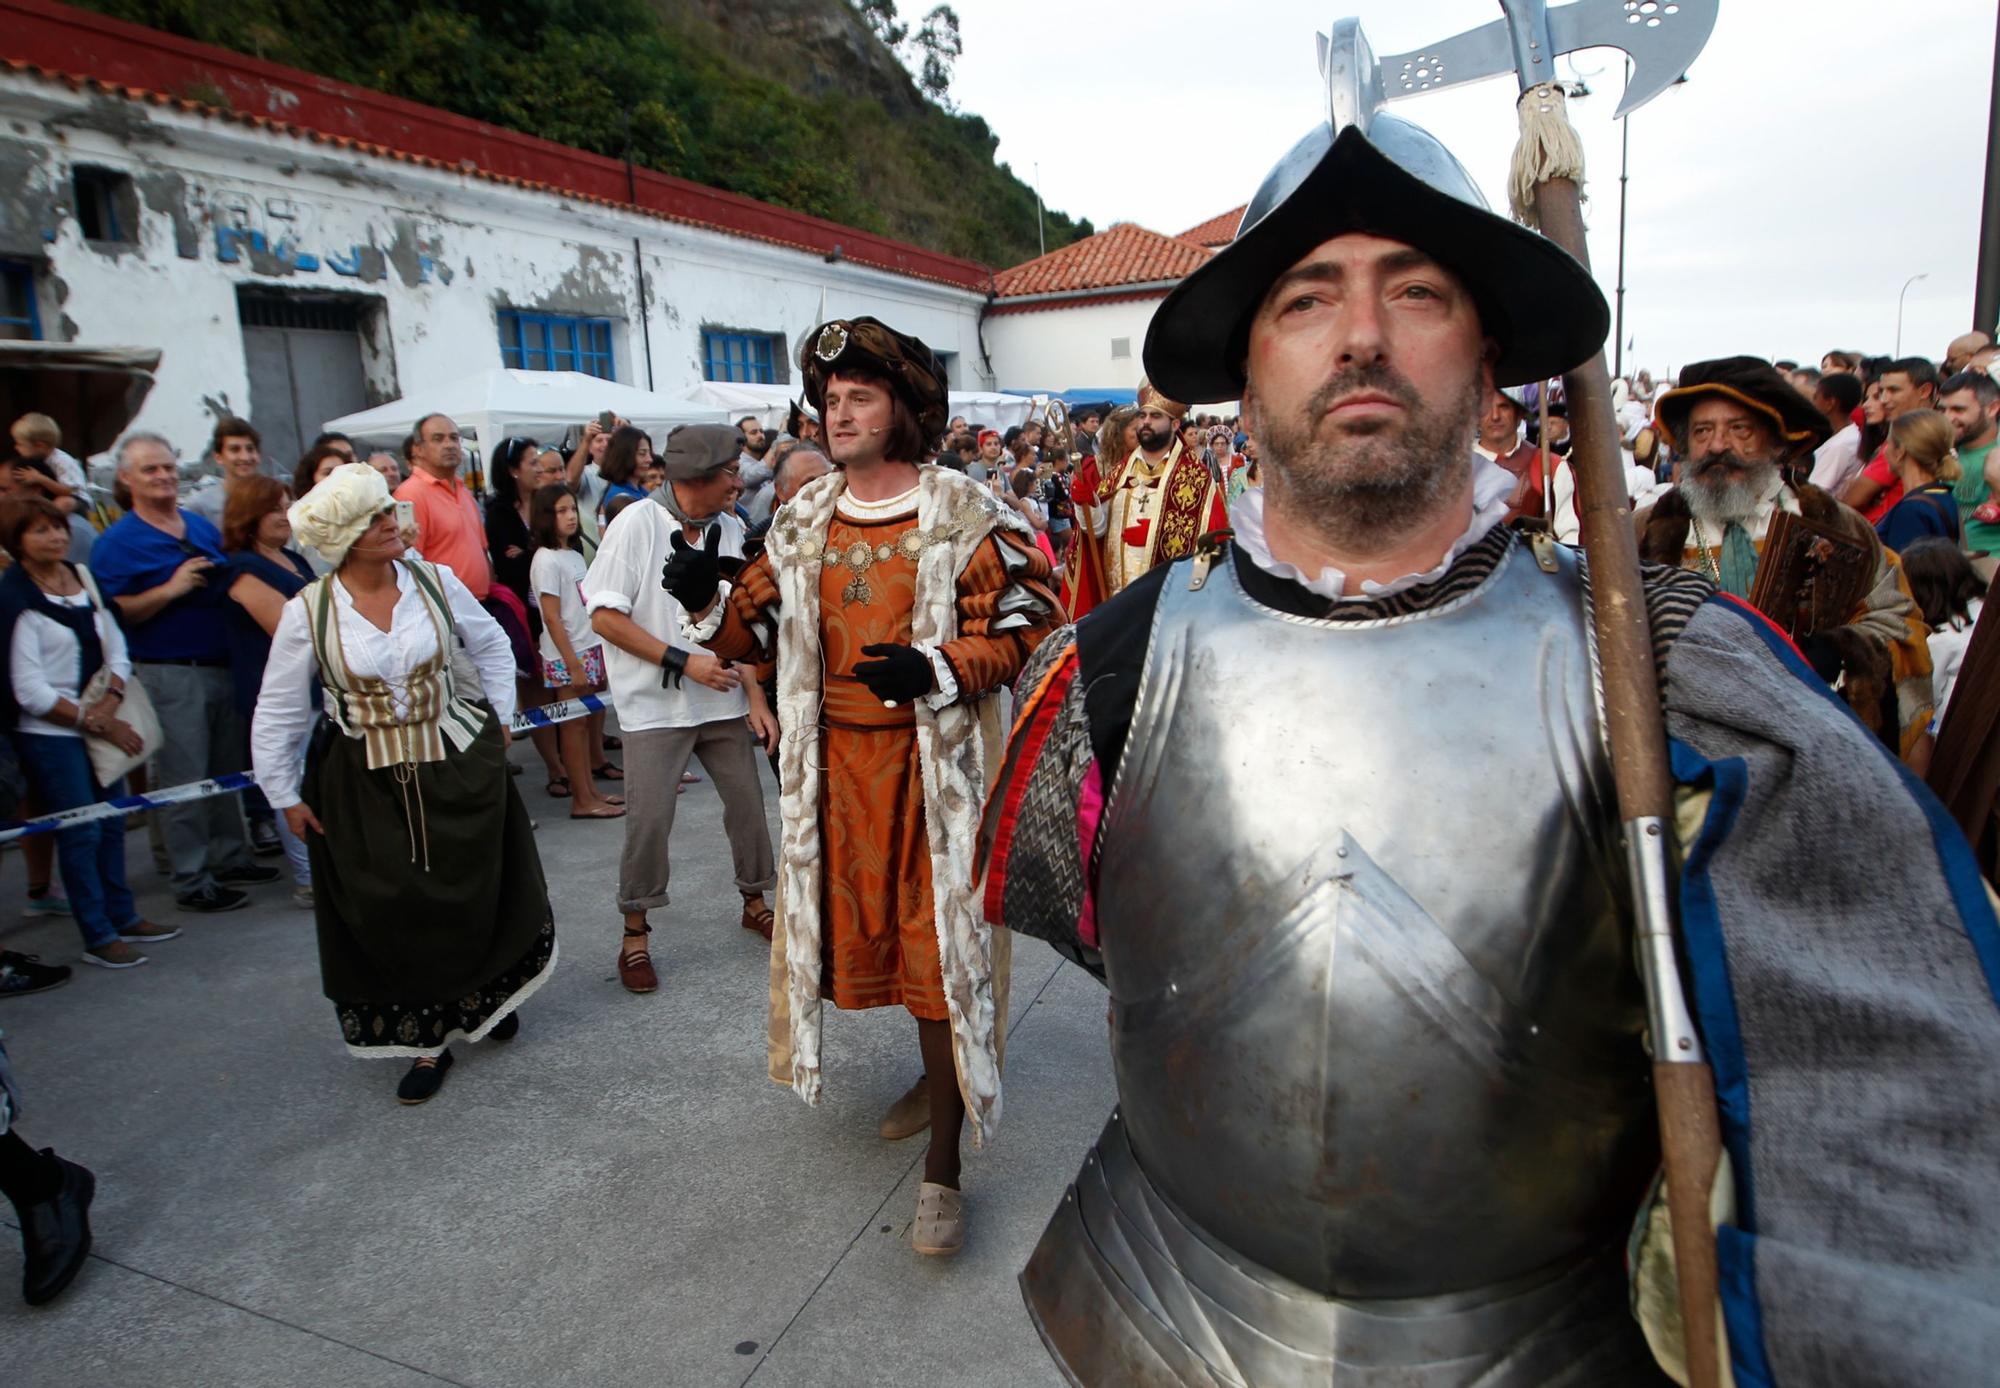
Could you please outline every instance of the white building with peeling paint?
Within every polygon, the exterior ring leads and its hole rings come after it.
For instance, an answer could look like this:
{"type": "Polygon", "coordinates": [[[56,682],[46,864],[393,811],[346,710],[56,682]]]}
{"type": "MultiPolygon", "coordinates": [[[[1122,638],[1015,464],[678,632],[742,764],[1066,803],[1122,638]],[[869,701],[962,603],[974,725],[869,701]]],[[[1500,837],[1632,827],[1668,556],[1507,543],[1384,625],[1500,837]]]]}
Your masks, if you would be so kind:
{"type": "Polygon", "coordinates": [[[705,379],[790,383],[799,339],[824,317],[870,314],[921,337],[946,358],[955,388],[992,389],[979,326],[992,281],[984,267],[397,100],[56,5],[0,3],[0,336],[162,349],[155,386],[136,425],[168,436],[189,459],[201,453],[218,414],[246,414],[264,434],[271,470],[286,472],[323,421],[494,365],[579,370],[674,395],[705,379]]]}

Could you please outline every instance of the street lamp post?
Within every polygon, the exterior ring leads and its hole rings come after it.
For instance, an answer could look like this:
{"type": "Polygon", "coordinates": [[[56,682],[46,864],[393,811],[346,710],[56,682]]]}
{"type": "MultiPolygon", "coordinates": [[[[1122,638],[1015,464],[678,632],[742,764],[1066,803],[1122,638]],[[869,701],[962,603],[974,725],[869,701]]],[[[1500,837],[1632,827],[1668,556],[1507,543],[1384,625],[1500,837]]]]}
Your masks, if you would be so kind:
{"type": "Polygon", "coordinates": [[[1895,347],[1895,356],[1901,358],[1900,344],[1903,319],[1904,300],[1910,286],[1916,282],[1927,277],[1927,272],[1912,275],[1905,283],[1899,293],[1895,347]]]}
{"type": "MultiPolygon", "coordinates": [[[[1629,137],[1630,115],[1621,120],[1621,161],[1619,177],[1619,214],[1617,252],[1617,274],[1615,294],[1614,377],[1623,377],[1623,353],[1625,346],[1624,312],[1626,291],[1625,278],[1625,252],[1629,163],[1629,137]]],[[[1631,79],[1631,63],[1629,57],[1626,62],[1626,80],[1628,87],[1631,79]]]]}

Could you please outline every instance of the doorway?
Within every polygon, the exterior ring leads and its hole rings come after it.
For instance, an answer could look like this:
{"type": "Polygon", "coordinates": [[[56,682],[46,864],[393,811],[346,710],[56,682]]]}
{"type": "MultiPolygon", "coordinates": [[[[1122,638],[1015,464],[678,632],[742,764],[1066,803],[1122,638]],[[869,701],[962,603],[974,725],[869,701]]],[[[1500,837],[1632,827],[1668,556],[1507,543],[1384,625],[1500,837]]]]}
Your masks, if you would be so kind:
{"type": "Polygon", "coordinates": [[[379,301],[349,296],[310,296],[246,289],[238,291],[238,301],[249,387],[250,419],[262,436],[265,472],[288,481],[307,444],[320,433],[326,421],[370,406],[364,357],[366,318],[380,309],[379,301]]]}

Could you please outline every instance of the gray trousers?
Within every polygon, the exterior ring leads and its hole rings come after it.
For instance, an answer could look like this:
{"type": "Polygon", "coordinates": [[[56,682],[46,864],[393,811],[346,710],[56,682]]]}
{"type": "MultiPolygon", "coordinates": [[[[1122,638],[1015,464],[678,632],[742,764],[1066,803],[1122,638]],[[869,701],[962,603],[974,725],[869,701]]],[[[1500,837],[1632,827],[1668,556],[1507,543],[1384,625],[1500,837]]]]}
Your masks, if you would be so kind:
{"type": "MultiPolygon", "coordinates": [[[[162,744],[152,760],[152,785],[166,788],[245,769],[247,739],[241,715],[236,711],[231,677],[228,669],[139,662],[135,668],[156,709],[163,731],[162,744]]],[[[176,896],[183,896],[215,884],[215,873],[254,865],[237,795],[232,793],[159,809],[176,896]]]]}
{"type": "Polygon", "coordinates": [[[744,895],[763,894],[775,887],[776,873],[755,747],[744,719],[734,717],[685,728],[620,731],[624,744],[625,837],[620,867],[619,911],[641,913],[668,905],[669,842],[675,818],[681,781],[691,755],[700,761],[723,800],[725,832],[730,844],[737,888],[744,895]]]}

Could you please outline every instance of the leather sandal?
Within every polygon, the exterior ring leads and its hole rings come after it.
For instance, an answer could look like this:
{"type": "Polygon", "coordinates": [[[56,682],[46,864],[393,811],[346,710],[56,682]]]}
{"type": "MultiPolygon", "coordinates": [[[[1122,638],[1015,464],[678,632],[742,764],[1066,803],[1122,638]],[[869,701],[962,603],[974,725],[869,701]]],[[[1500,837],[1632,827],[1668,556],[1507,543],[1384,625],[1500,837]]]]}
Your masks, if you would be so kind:
{"type": "MultiPolygon", "coordinates": [[[[643,994],[655,991],[658,986],[658,979],[648,951],[643,949],[632,952],[621,951],[618,961],[619,980],[628,991],[643,994]]],[[[636,931],[627,929],[624,933],[625,938],[643,938],[652,932],[649,924],[636,931]]]]}
{"type": "Polygon", "coordinates": [[[956,1254],[963,1246],[965,1237],[962,1194],[959,1190],[925,1181],[921,1183],[916,1216],[912,1229],[912,1245],[916,1253],[933,1256],[956,1254]]]}
{"type": "Polygon", "coordinates": [[[901,1141],[929,1128],[931,1119],[927,1077],[920,1075],[908,1091],[895,1101],[882,1118],[878,1130],[881,1137],[889,1141],[901,1141]]]}
{"type": "Polygon", "coordinates": [[[758,899],[745,898],[741,923],[744,928],[760,935],[767,941],[771,941],[773,937],[775,915],[769,905],[758,899]]]}

